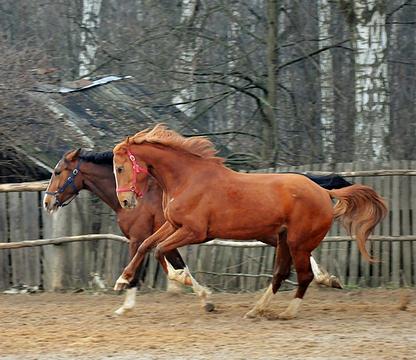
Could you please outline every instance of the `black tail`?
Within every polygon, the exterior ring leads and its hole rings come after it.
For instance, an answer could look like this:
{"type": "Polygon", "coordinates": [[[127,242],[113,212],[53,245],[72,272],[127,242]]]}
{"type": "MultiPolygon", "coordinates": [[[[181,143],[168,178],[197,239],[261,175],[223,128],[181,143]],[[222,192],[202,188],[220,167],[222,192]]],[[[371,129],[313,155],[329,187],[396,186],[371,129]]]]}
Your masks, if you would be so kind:
{"type": "Polygon", "coordinates": [[[321,176],[305,174],[302,174],[320,186],[328,190],[344,188],[353,185],[352,183],[351,183],[341,176],[336,174],[325,175],[321,176]]]}

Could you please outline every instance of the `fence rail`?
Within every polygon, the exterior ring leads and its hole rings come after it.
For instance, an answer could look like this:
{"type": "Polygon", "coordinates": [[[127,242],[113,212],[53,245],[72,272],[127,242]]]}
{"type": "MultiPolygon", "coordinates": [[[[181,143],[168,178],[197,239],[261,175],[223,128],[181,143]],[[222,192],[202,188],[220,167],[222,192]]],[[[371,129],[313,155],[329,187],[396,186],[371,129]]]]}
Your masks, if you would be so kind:
{"type": "Polygon", "coordinates": [[[45,191],[48,185],[48,181],[37,181],[35,182],[11,183],[7,184],[0,184],[0,192],[21,192],[28,191],[26,192],[39,191],[45,191]]]}
{"type": "MultiPolygon", "coordinates": [[[[87,287],[93,273],[99,273],[108,286],[112,286],[128,260],[128,249],[116,225],[114,213],[85,190],[70,205],[53,216],[46,214],[41,207],[42,191],[46,189],[47,181],[42,182],[0,185],[0,268],[0,290],[17,284],[40,285],[47,289],[87,287]],[[90,240],[75,241],[81,234],[90,234],[90,240]],[[38,239],[35,248],[29,239],[38,239]],[[66,239],[58,246],[59,239],[66,239]]],[[[319,164],[295,167],[280,167],[278,172],[298,172],[316,174],[338,173],[357,183],[361,183],[371,186],[389,202],[389,212],[385,221],[376,229],[369,247],[374,257],[380,261],[370,265],[362,259],[355,241],[348,236],[338,223],[334,223],[327,237],[314,252],[314,256],[327,270],[340,278],[344,284],[357,286],[416,285],[416,173],[416,161],[393,161],[385,164],[352,163],[346,164],[319,164]]],[[[185,260],[200,282],[221,290],[256,290],[266,286],[273,267],[274,249],[260,242],[226,241],[219,239],[201,245],[184,247],[180,250],[185,260]]],[[[166,279],[154,256],[147,256],[141,278],[144,285],[153,288],[164,288],[166,279]]]]}
{"type": "Polygon", "coordinates": [[[6,243],[0,243],[0,250],[9,249],[16,249],[20,248],[41,246],[50,245],[59,245],[67,243],[84,241],[107,240],[113,240],[127,243],[130,241],[125,237],[112,234],[86,234],[88,235],[83,235],[62,237],[47,239],[27,240],[18,242],[6,243]]]}
{"type": "MultiPolygon", "coordinates": [[[[83,235],[60,237],[49,239],[45,239],[27,240],[18,242],[6,243],[0,243],[0,250],[11,249],[17,249],[31,247],[50,245],[58,245],[75,242],[105,240],[112,240],[129,243],[129,240],[123,236],[111,234],[87,234],[83,235]]],[[[247,241],[225,240],[214,239],[198,245],[201,246],[222,246],[244,248],[269,247],[269,245],[259,241],[247,241]]],[[[416,235],[402,236],[373,236],[368,237],[370,241],[416,241],[416,235]]],[[[353,237],[349,236],[326,236],[323,241],[328,242],[350,241],[353,237]]]]}

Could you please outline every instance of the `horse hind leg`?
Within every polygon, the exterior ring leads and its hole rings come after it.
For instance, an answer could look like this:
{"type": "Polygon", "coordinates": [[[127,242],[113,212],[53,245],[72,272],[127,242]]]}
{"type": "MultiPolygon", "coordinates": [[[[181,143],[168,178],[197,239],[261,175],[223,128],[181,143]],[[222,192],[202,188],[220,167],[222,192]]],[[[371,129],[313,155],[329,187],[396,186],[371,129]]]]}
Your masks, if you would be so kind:
{"type": "Polygon", "coordinates": [[[276,253],[272,283],[272,288],[274,295],[278,291],[283,281],[287,279],[290,275],[292,260],[291,254],[287,242],[287,233],[286,231],[280,235],[278,248],[276,249],[276,253]]]}
{"type": "MultiPolygon", "coordinates": [[[[298,287],[294,299],[292,299],[289,305],[285,311],[279,314],[279,319],[287,320],[295,318],[297,315],[300,305],[308,287],[314,278],[314,274],[312,270],[311,261],[310,263],[311,252],[306,249],[302,249],[299,245],[297,246],[289,245],[291,252],[293,261],[297,274],[298,283],[298,287]]],[[[289,240],[289,244],[297,245],[299,242],[294,242],[289,240]]],[[[319,236],[319,241],[315,242],[318,243],[322,240],[323,236],[319,236]]]]}
{"type": "Polygon", "coordinates": [[[167,281],[167,287],[166,292],[173,294],[179,294],[184,292],[184,288],[183,285],[191,285],[190,279],[186,279],[185,283],[181,281],[177,281],[176,279],[169,279],[169,275],[173,272],[168,270],[171,268],[178,271],[186,269],[186,265],[177,249],[176,249],[166,254],[166,257],[162,257],[160,260],[161,265],[168,278],[167,281]]]}
{"type": "Polygon", "coordinates": [[[310,261],[313,273],[314,273],[314,279],[316,283],[327,287],[334,288],[343,289],[343,287],[340,280],[336,276],[329,273],[318,264],[312,255],[310,257],[310,261]]]}
{"type": "Polygon", "coordinates": [[[215,305],[210,301],[210,297],[212,293],[208,288],[201,285],[197,281],[192,275],[188,267],[186,266],[182,269],[176,269],[166,260],[168,268],[168,279],[179,283],[186,286],[192,287],[193,290],[197,295],[200,299],[202,303],[202,305],[206,312],[210,312],[215,309],[215,305]]]}
{"type": "Polygon", "coordinates": [[[280,287],[283,281],[289,277],[290,273],[292,260],[290,252],[286,241],[287,233],[285,232],[279,235],[278,247],[276,247],[274,268],[272,282],[269,286],[266,291],[260,299],[255,305],[249,312],[245,314],[245,318],[254,318],[258,316],[263,314],[266,309],[269,305],[271,301],[273,294],[275,294],[280,287]]]}

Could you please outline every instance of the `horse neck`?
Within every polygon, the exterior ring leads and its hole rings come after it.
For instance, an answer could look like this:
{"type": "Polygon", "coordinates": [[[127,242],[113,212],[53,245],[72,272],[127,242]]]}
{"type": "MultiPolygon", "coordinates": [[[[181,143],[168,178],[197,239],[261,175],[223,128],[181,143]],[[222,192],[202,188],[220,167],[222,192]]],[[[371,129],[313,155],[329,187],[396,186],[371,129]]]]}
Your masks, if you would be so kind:
{"type": "Polygon", "coordinates": [[[153,144],[141,144],[132,148],[133,153],[136,154],[139,159],[144,161],[148,165],[150,173],[156,180],[164,192],[169,193],[173,191],[178,187],[189,179],[192,168],[191,164],[195,164],[195,160],[193,156],[171,148],[153,144]]]}
{"type": "Polygon", "coordinates": [[[96,164],[89,162],[85,162],[82,171],[84,178],[85,189],[89,190],[96,195],[109,206],[115,211],[118,212],[121,208],[121,207],[118,201],[115,189],[116,186],[113,171],[111,166],[96,164]]]}

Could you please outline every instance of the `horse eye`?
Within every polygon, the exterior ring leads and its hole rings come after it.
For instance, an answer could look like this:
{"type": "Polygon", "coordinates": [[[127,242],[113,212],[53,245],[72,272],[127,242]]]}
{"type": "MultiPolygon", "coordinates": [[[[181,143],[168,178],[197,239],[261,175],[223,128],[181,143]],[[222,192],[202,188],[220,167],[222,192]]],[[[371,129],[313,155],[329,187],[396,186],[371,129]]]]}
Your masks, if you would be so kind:
{"type": "Polygon", "coordinates": [[[56,171],[55,169],[54,174],[55,176],[59,176],[60,175],[60,171],[56,171]]]}
{"type": "Polygon", "coordinates": [[[121,173],[123,170],[123,168],[122,167],[118,167],[117,169],[117,173],[121,173]]]}

